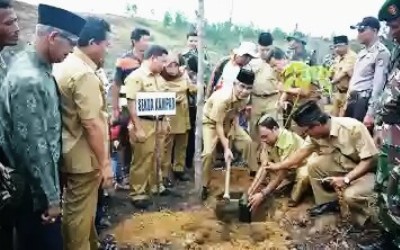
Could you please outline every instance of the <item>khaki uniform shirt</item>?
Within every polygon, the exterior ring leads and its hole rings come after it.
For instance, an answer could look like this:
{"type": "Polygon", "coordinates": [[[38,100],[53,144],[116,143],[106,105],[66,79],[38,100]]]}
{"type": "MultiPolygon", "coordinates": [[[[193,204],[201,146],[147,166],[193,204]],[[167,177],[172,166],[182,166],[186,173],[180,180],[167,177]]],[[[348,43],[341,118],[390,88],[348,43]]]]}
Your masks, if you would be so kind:
{"type": "Polygon", "coordinates": [[[234,96],[233,90],[228,92],[222,89],[214,92],[206,102],[203,111],[203,124],[208,124],[214,126],[218,123],[219,124],[223,124],[225,132],[229,132],[232,123],[239,113],[240,109],[244,108],[249,100],[247,99],[241,100],[234,96]]]}
{"type": "Polygon", "coordinates": [[[372,157],[378,154],[378,150],[373,140],[364,124],[355,119],[346,117],[332,117],[330,121],[331,125],[330,136],[326,139],[316,139],[309,137],[307,137],[303,147],[315,152],[319,155],[334,154],[334,161],[339,165],[347,169],[352,169],[362,160],[372,157]]]}
{"type": "Polygon", "coordinates": [[[255,78],[252,91],[252,97],[262,97],[274,94],[274,93],[278,93],[277,88],[278,90],[278,83],[275,72],[272,68],[268,63],[261,59],[255,59],[250,62],[251,68],[255,74],[255,78]]]}
{"type": "Polygon", "coordinates": [[[343,56],[337,56],[334,61],[334,63],[332,66],[333,75],[333,79],[336,79],[340,77],[344,76],[340,82],[336,85],[338,90],[341,92],[347,91],[349,84],[351,78],[353,74],[354,65],[357,58],[357,54],[353,51],[349,49],[347,53],[343,56]]]}
{"type": "Polygon", "coordinates": [[[62,135],[63,139],[63,152],[64,162],[62,171],[70,173],[85,173],[90,172],[99,167],[97,160],[88,143],[85,134],[85,130],[82,124],[82,120],[101,119],[104,123],[104,144],[106,152],[108,152],[108,130],[104,84],[101,79],[96,73],[97,65],[79,49],[75,48],[74,52],[67,57],[65,61],[59,64],[54,66],[54,74],[60,89],[62,101],[62,107],[63,129],[62,135]]]}
{"type": "Polygon", "coordinates": [[[162,78],[160,74],[155,74],[150,71],[147,64],[143,63],[138,69],[129,74],[125,80],[126,92],[126,96],[128,100],[136,100],[136,94],[139,92],[155,92],[166,91],[167,89],[166,81],[162,78]]]}
{"type": "Polygon", "coordinates": [[[176,92],[177,103],[176,110],[176,115],[170,117],[170,125],[171,129],[170,134],[183,134],[187,132],[191,128],[190,123],[189,111],[188,98],[188,91],[194,92],[197,90],[195,85],[192,84],[189,76],[186,74],[174,80],[166,82],[167,87],[168,91],[176,92]]]}

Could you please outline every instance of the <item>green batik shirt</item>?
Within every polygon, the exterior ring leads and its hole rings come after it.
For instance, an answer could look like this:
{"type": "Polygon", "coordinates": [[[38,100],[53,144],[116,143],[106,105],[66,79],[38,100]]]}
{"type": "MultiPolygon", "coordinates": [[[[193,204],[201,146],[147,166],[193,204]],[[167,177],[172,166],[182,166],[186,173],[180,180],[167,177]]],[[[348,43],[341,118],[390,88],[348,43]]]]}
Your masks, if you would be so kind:
{"type": "Polygon", "coordinates": [[[58,91],[55,81],[52,75],[52,65],[42,60],[33,48],[29,46],[28,48],[16,55],[8,69],[7,74],[0,88],[0,143],[9,159],[12,168],[23,176],[31,191],[31,196],[33,200],[34,210],[46,209],[49,205],[58,205],[60,201],[59,168],[59,161],[61,153],[61,120],[58,91]]]}

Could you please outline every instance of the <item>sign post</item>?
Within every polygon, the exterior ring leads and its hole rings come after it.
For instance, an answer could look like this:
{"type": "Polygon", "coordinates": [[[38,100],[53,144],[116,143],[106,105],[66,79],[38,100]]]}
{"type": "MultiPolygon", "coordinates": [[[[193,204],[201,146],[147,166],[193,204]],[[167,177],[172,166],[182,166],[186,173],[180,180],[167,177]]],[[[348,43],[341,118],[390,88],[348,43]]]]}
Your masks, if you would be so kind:
{"type": "Polygon", "coordinates": [[[155,164],[154,168],[156,174],[157,192],[158,197],[160,193],[160,189],[161,159],[162,154],[160,150],[162,150],[160,141],[161,137],[160,134],[165,132],[161,122],[164,116],[171,116],[176,115],[176,92],[138,92],[136,98],[136,112],[139,117],[152,117],[155,121],[155,143],[154,147],[155,151],[155,161],[153,161],[155,164]]]}

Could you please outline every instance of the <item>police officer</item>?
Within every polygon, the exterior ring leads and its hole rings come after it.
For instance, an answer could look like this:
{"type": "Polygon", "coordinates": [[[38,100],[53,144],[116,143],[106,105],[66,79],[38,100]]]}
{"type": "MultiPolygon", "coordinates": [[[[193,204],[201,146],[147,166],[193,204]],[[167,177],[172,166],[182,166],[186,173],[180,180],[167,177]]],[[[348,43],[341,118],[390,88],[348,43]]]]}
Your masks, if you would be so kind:
{"type": "Polygon", "coordinates": [[[62,103],[63,125],[63,165],[61,169],[64,175],[65,187],[63,213],[63,223],[64,249],[69,250],[76,250],[95,249],[97,245],[96,231],[93,223],[95,215],[99,185],[101,180],[104,186],[111,186],[113,176],[109,157],[107,115],[104,83],[97,69],[103,65],[109,41],[110,26],[105,20],[96,18],[89,18],[80,35],[77,46],[72,54],[67,57],[65,61],[55,67],[54,74],[60,89],[62,103]]]}
{"type": "MultiPolygon", "coordinates": [[[[379,100],[379,105],[376,111],[377,115],[375,132],[376,136],[376,141],[380,147],[380,160],[378,164],[376,183],[376,187],[378,195],[379,218],[383,226],[384,232],[384,237],[377,241],[372,243],[372,246],[384,249],[394,249],[393,242],[399,249],[399,235],[400,225],[398,222],[400,208],[400,204],[395,200],[399,198],[398,186],[396,182],[400,167],[399,161],[400,157],[400,140],[400,128],[399,130],[400,120],[399,112],[400,106],[400,63],[399,55],[395,53],[392,58],[389,70],[390,71],[388,79],[385,85],[384,91],[382,96],[379,100]]],[[[385,21],[390,30],[390,34],[396,41],[400,41],[400,2],[396,0],[388,0],[382,6],[378,15],[380,21],[385,21]]]]}
{"type": "MultiPolygon", "coordinates": [[[[202,155],[203,169],[203,184],[202,199],[205,200],[208,196],[208,189],[210,182],[210,176],[213,165],[213,156],[216,150],[217,142],[220,141],[224,151],[225,162],[232,162],[233,156],[231,149],[233,145],[240,151],[248,164],[252,164],[251,157],[251,138],[240,126],[238,121],[239,111],[248,104],[248,99],[251,92],[255,77],[253,72],[245,69],[241,69],[234,82],[233,88],[229,91],[222,89],[218,90],[212,94],[210,98],[206,101],[203,112],[203,151],[202,155]]],[[[254,169],[253,165],[248,168],[254,169]]]]}
{"type": "Polygon", "coordinates": [[[353,25],[349,28],[358,30],[358,40],[366,47],[358,53],[357,60],[354,66],[354,71],[349,84],[348,97],[345,113],[345,117],[351,117],[363,122],[370,130],[373,128],[375,112],[378,98],[382,92],[387,75],[387,69],[390,58],[390,54],[388,50],[379,40],[378,33],[380,29],[380,25],[379,20],[374,17],[365,17],[362,21],[355,25],[353,25]]]}
{"type": "MultiPolygon", "coordinates": [[[[276,105],[279,95],[278,86],[278,82],[276,77],[276,73],[266,60],[273,41],[272,35],[268,32],[263,32],[259,34],[258,43],[258,51],[261,58],[254,59],[250,62],[250,66],[255,74],[255,78],[251,96],[250,130],[250,134],[253,140],[252,147],[253,156],[256,154],[259,139],[258,134],[257,122],[261,116],[261,114],[265,112],[276,118],[276,105]]],[[[253,169],[251,175],[255,174],[256,169],[253,169]]]]}
{"type": "Polygon", "coordinates": [[[349,48],[348,40],[348,36],[334,36],[333,39],[334,49],[337,56],[335,57],[334,62],[332,66],[332,79],[331,84],[335,86],[335,93],[333,106],[332,115],[335,116],[343,115],[347,96],[347,92],[349,84],[350,79],[353,74],[353,70],[354,66],[357,56],[357,54],[349,48]]]}
{"type": "MultiPolygon", "coordinates": [[[[166,83],[160,74],[167,60],[168,51],[165,48],[158,45],[152,45],[146,51],[144,55],[144,60],[140,68],[134,71],[125,79],[126,91],[128,102],[128,106],[130,113],[130,118],[133,126],[130,132],[131,139],[134,147],[133,159],[129,175],[129,181],[131,188],[131,198],[134,205],[140,208],[146,208],[151,205],[150,196],[150,192],[156,193],[158,185],[157,181],[157,176],[162,174],[155,171],[154,164],[155,157],[154,154],[156,136],[162,142],[166,133],[167,121],[165,117],[159,117],[162,129],[159,131],[155,132],[156,117],[148,116],[144,116],[138,117],[136,111],[136,94],[139,92],[152,92],[167,91],[166,83]]],[[[160,183],[160,194],[167,194],[168,190],[160,183]]],[[[163,145],[160,145],[160,151],[163,149],[163,145]]]]}
{"type": "Polygon", "coordinates": [[[25,187],[16,223],[18,241],[20,249],[47,249],[55,250],[62,249],[62,243],[59,218],[60,214],[61,190],[59,183],[59,163],[61,152],[61,116],[59,108],[60,100],[57,85],[52,74],[52,64],[62,62],[72,50],[86,21],[82,18],[68,11],[40,3],[38,7],[38,22],[35,39],[34,46],[29,46],[17,55],[9,69],[0,91],[0,129],[3,133],[1,143],[14,171],[24,177],[25,187]]]}
{"type": "Polygon", "coordinates": [[[360,122],[353,118],[343,117],[331,117],[320,109],[316,102],[312,101],[308,101],[299,107],[293,115],[293,119],[302,130],[308,135],[303,146],[292,155],[284,161],[267,166],[267,169],[281,170],[286,169],[295,168],[314,152],[319,154],[308,163],[309,177],[317,206],[310,210],[310,216],[316,216],[329,212],[338,211],[337,195],[332,187],[343,190],[343,199],[349,207],[356,223],[363,226],[370,217],[371,213],[369,205],[373,200],[373,191],[375,174],[372,172],[378,152],[373,140],[366,127],[360,122]],[[325,184],[328,183],[329,187],[325,184]]]}

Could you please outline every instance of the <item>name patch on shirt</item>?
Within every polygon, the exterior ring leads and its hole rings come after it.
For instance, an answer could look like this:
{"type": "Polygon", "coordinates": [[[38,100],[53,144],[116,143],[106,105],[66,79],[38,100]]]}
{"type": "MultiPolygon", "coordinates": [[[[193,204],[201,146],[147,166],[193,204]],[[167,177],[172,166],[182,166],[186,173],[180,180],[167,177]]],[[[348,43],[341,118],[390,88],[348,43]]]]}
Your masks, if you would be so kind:
{"type": "Polygon", "coordinates": [[[162,116],[166,115],[168,116],[176,114],[176,92],[138,92],[136,98],[136,111],[138,116],[162,116]]]}

